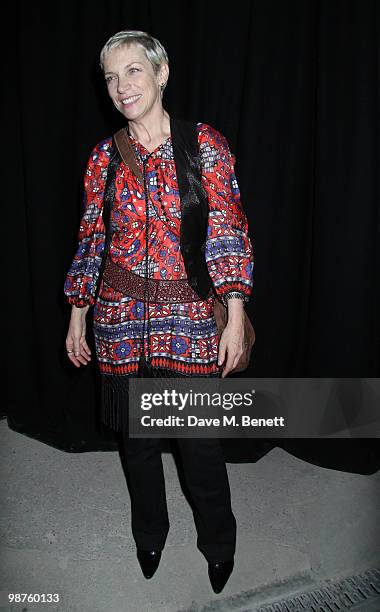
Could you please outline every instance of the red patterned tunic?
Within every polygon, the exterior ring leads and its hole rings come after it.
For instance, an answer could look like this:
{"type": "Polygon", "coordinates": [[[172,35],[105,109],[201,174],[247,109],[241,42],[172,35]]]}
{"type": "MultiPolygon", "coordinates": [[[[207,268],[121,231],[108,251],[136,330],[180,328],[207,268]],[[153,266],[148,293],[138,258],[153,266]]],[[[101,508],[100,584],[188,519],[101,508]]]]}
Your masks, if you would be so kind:
{"type": "MultiPolygon", "coordinates": [[[[144,302],[123,295],[110,287],[102,280],[98,297],[95,303],[94,297],[105,240],[105,229],[102,219],[102,202],[111,142],[110,137],[97,145],[90,156],[86,170],[84,211],[79,230],[77,251],[66,277],[64,291],[69,303],[81,307],[94,304],[93,320],[97,360],[102,374],[136,374],[143,341],[147,355],[147,336],[144,324],[144,302]]],[[[215,129],[204,123],[197,123],[198,140],[202,162],[202,181],[208,195],[209,205],[208,235],[206,245],[206,261],[215,291],[222,299],[228,292],[238,291],[248,300],[252,290],[253,253],[248,233],[247,219],[240,202],[240,195],[234,171],[235,158],[230,152],[226,139],[215,129]]],[[[179,304],[168,303],[149,304],[150,327],[149,346],[152,365],[187,375],[206,375],[218,373],[217,356],[219,338],[213,313],[214,295],[206,300],[179,304]]],[[[171,139],[170,137],[150,154],[137,140],[131,138],[141,169],[145,158],[150,202],[149,210],[148,255],[150,278],[170,280],[187,278],[179,244],[180,230],[180,201],[171,139]]],[[[110,257],[118,265],[141,276],[145,275],[145,200],[142,188],[129,168],[122,161],[116,173],[116,195],[111,214],[111,221],[114,232],[110,247],[110,257]]]]}

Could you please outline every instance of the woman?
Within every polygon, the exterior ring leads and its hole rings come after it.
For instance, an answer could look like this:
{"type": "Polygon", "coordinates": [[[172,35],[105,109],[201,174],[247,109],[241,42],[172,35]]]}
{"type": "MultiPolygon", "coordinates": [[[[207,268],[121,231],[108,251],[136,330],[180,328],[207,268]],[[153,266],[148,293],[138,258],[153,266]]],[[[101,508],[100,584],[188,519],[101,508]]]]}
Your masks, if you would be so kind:
{"type": "MultiPolygon", "coordinates": [[[[243,308],[251,293],[253,258],[246,217],[242,208],[234,171],[234,159],[223,136],[207,124],[197,123],[196,133],[202,170],[201,182],[208,201],[207,234],[203,259],[213,290],[205,296],[195,293],[197,270],[189,277],[190,258],[180,239],[184,223],[177,175],[179,155],[174,156],[172,135],[173,121],[161,104],[169,73],[168,56],[158,40],[141,31],[122,31],[110,38],[101,51],[101,65],[111,100],[127,121],[125,136],[131,146],[144,181],[139,180],[129,165],[120,160],[116,165],[111,216],[112,233],[107,262],[112,267],[109,276],[100,276],[101,258],[105,248],[106,228],[102,217],[103,201],[113,142],[111,137],[99,143],[90,155],[85,176],[85,208],[79,231],[79,245],[65,282],[64,292],[73,309],[66,341],[67,356],[77,368],[90,362],[91,352],[86,341],[86,313],[94,305],[93,320],[97,361],[102,381],[102,421],[111,428],[122,432],[130,481],[133,535],[137,546],[137,556],[145,577],[152,577],[158,566],[169,528],[159,439],[128,438],[127,378],[141,372],[141,364],[147,364],[165,376],[226,376],[236,365],[243,351],[243,308]],[[133,290],[148,278],[155,288],[167,280],[175,298],[165,297],[156,302],[133,290]],[[228,323],[219,339],[213,311],[215,292],[228,308],[228,323]],[[111,280],[121,275],[123,290],[111,280]],[[187,298],[178,301],[177,290],[187,298]]],[[[233,569],[236,538],[236,522],[232,511],[228,478],[219,439],[178,438],[186,480],[192,499],[198,537],[197,546],[208,562],[208,574],[215,593],[222,590],[233,569]]]]}

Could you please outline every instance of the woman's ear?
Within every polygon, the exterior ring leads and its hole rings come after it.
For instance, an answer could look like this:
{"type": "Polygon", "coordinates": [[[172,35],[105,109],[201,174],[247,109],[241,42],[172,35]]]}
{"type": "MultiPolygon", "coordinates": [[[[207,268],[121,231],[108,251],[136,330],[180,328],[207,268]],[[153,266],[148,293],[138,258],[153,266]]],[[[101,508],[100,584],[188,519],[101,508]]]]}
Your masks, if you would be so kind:
{"type": "Polygon", "coordinates": [[[166,84],[169,76],[169,67],[167,63],[164,63],[160,68],[160,74],[159,72],[160,78],[160,83],[162,84],[166,84]]]}

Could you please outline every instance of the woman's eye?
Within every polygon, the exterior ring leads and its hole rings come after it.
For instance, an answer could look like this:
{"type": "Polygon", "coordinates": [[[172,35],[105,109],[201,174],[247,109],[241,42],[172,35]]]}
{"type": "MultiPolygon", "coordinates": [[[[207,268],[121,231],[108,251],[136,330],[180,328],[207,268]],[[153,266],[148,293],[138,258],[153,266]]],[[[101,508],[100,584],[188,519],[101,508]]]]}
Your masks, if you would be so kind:
{"type": "Polygon", "coordinates": [[[109,77],[105,77],[107,78],[105,79],[107,83],[108,83],[115,78],[112,76],[107,76],[109,77]]]}
{"type": "Polygon", "coordinates": [[[131,67],[130,72],[137,72],[140,70],[136,68],[132,68],[131,67]]]}

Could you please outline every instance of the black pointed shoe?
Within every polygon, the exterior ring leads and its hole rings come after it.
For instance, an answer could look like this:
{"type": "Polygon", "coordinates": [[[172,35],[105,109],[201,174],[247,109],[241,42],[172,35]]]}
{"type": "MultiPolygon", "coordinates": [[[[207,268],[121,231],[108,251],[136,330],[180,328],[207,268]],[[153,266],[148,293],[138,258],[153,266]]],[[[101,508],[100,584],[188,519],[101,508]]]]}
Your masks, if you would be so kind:
{"type": "Polygon", "coordinates": [[[211,585],[215,593],[220,593],[224,587],[228,580],[232,572],[234,565],[234,560],[233,558],[227,561],[211,562],[208,563],[208,573],[211,585]]]}
{"type": "Polygon", "coordinates": [[[141,567],[144,577],[148,579],[152,578],[156,571],[159,565],[161,557],[161,551],[149,550],[145,550],[137,549],[137,557],[141,567]]]}

